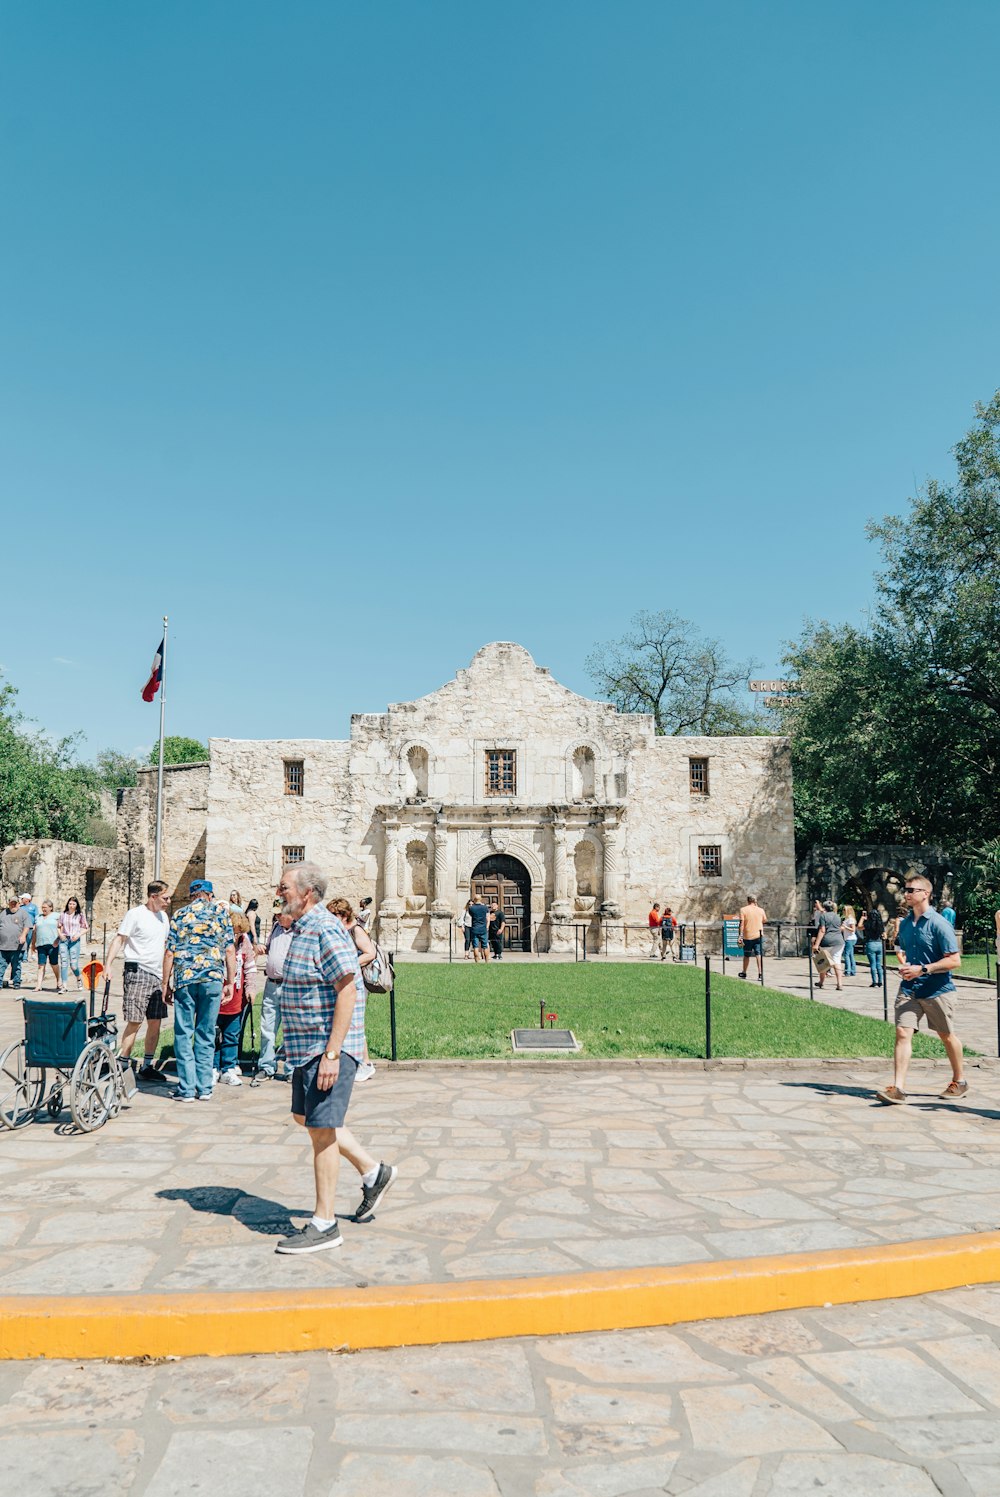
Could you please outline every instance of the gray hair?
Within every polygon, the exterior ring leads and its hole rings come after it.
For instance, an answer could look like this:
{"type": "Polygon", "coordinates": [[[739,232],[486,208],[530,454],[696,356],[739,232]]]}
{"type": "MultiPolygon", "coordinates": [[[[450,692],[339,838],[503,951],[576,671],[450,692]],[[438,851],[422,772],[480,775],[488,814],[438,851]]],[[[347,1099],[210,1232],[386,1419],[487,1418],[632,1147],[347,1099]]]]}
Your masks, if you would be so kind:
{"type": "Polygon", "coordinates": [[[303,895],[312,890],[316,895],[318,900],[322,901],[327,889],[327,879],[317,864],[310,862],[300,862],[287,865],[283,873],[291,878],[298,892],[303,895]]]}
{"type": "Polygon", "coordinates": [[[835,912],[836,907],[834,900],[828,899],[823,902],[823,909],[827,912],[835,912]]]}

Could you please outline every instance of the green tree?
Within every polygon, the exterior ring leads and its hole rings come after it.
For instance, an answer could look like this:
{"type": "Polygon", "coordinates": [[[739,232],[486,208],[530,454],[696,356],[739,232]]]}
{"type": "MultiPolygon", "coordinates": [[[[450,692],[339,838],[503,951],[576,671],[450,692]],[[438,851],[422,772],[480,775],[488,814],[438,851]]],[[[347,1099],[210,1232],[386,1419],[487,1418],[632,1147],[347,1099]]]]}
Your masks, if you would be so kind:
{"type": "MultiPolygon", "coordinates": [[[[164,763],[172,765],[206,761],[209,757],[208,749],[200,742],[192,738],[180,736],[166,736],[164,740],[164,763]]],[[[150,751],[147,763],[153,765],[158,765],[159,747],[158,741],[150,751]]]]}
{"type": "Polygon", "coordinates": [[[28,731],[28,725],[15,707],[16,691],[9,683],[0,682],[0,847],[27,840],[50,837],[70,841],[83,841],[91,819],[99,813],[99,798],[94,783],[94,772],[74,762],[79,734],[53,742],[40,733],[28,731]]]}
{"type": "Polygon", "coordinates": [[[618,640],[596,646],[584,663],[599,692],[622,711],[652,714],[658,734],[670,735],[742,735],[763,732],[761,719],[741,702],[738,692],[745,689],[754,663],[731,661],[718,641],[704,637],[694,624],[669,611],[640,611],[633,619],[630,632],[618,640]]]}
{"type": "Polygon", "coordinates": [[[116,750],[108,748],[98,753],[95,760],[95,767],[99,783],[108,790],[116,790],[123,787],[134,786],[137,782],[137,775],[141,762],[132,756],[124,754],[116,750]]]}

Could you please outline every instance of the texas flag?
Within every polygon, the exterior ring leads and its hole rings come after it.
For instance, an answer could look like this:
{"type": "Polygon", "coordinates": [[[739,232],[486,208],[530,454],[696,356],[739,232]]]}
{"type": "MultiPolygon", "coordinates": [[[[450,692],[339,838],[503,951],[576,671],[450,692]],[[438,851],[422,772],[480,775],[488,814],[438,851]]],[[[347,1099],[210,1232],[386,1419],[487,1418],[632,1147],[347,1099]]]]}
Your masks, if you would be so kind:
{"type": "Polygon", "coordinates": [[[161,684],[165,637],[161,641],[153,660],[149,679],[142,691],[142,698],[146,703],[151,703],[161,684]]]}

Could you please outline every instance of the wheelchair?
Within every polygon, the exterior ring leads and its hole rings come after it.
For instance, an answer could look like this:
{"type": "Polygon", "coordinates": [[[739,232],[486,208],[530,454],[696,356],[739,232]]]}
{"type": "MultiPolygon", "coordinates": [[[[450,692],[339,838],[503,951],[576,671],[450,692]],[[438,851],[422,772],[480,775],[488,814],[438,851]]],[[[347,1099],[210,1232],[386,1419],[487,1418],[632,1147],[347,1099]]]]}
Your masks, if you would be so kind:
{"type": "Polygon", "coordinates": [[[110,984],[105,985],[102,1009],[95,1014],[95,992],[92,984],[88,1001],[23,998],[25,1036],[0,1053],[0,1124],[13,1131],[32,1121],[43,1106],[54,1121],[61,1114],[67,1094],[72,1121],[81,1132],[93,1132],[117,1114],[138,1089],[130,1066],[121,1066],[117,1051],[117,1017],[107,1012],[110,984]]]}

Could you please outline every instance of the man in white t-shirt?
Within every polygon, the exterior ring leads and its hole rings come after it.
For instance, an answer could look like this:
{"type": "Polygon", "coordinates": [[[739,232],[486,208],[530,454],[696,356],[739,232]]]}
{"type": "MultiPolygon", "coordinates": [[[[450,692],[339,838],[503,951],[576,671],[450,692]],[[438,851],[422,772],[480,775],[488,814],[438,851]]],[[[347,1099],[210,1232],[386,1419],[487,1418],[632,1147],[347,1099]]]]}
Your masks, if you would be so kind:
{"type": "Polygon", "coordinates": [[[170,902],[166,883],[154,880],[147,887],[147,902],[129,910],[121,922],[107,954],[104,974],[110,979],[111,968],[119,953],[125,950],[123,1015],[125,1020],[120,1052],[122,1060],[129,1061],[136,1035],[144,1022],[146,1026],[143,1066],[137,1075],[144,1080],[161,1081],[166,1079],[153,1063],[158,1042],[161,1022],[168,1012],[164,999],[162,971],[165,947],[170,925],[166,911],[170,902]]]}

